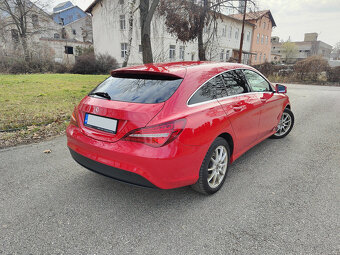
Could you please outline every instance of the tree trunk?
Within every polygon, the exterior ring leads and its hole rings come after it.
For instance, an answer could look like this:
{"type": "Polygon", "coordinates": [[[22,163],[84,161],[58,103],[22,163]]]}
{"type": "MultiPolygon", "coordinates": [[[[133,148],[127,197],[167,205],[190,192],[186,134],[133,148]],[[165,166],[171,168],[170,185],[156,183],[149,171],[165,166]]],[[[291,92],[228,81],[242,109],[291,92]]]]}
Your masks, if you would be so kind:
{"type": "Polygon", "coordinates": [[[206,61],[206,48],[204,44],[203,38],[203,34],[205,23],[206,17],[208,13],[208,1],[206,0],[204,0],[203,5],[203,9],[200,15],[199,22],[199,29],[200,27],[198,34],[198,50],[199,60],[202,61],[206,61]]]}
{"type": "Polygon", "coordinates": [[[200,32],[199,30],[198,37],[198,50],[199,60],[202,61],[206,61],[206,55],[205,48],[203,40],[203,28],[200,32]]]}
{"type": "Polygon", "coordinates": [[[20,39],[21,39],[21,43],[23,48],[25,60],[27,62],[31,61],[30,60],[30,52],[28,48],[27,41],[27,39],[25,35],[22,35],[20,39]]]}
{"type": "Polygon", "coordinates": [[[153,58],[151,42],[150,38],[151,28],[151,21],[154,13],[159,2],[159,0],[153,0],[153,1],[150,8],[149,9],[150,4],[149,0],[140,0],[140,5],[141,27],[141,43],[142,47],[143,63],[145,64],[149,63],[153,63],[153,58]]]}
{"type": "Polygon", "coordinates": [[[134,8],[136,1],[137,0],[131,0],[129,4],[129,18],[128,23],[129,27],[128,34],[128,44],[127,53],[126,53],[122,67],[126,67],[128,63],[131,52],[132,39],[133,35],[133,22],[134,8]]]}

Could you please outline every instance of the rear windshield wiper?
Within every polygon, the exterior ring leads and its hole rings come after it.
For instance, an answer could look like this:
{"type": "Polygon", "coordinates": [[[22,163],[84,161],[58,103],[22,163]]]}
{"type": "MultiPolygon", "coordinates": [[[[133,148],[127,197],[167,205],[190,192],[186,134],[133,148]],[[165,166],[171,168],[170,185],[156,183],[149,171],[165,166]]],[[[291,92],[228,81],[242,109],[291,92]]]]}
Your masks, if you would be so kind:
{"type": "Polygon", "coordinates": [[[93,92],[88,95],[94,95],[105,98],[110,100],[111,99],[110,95],[106,92],[93,92]]]}

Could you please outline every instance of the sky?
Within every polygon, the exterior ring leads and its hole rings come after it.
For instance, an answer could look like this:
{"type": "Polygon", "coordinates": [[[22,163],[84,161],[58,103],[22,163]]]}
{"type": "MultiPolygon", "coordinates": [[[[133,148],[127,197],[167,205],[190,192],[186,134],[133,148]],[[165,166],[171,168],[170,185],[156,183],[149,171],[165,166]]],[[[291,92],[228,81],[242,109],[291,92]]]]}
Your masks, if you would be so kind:
{"type": "MultiPolygon", "coordinates": [[[[338,42],[340,42],[340,0],[257,0],[258,3],[261,10],[268,9],[270,10],[277,25],[273,30],[272,36],[278,36],[284,40],[288,40],[290,36],[291,41],[303,41],[304,37],[304,33],[315,32],[319,34],[318,40],[320,40],[333,46],[338,42]]],[[[92,0],[71,0],[75,6],[77,5],[84,10],[94,1],[92,0]]],[[[54,5],[67,0],[54,0],[54,5]]]]}

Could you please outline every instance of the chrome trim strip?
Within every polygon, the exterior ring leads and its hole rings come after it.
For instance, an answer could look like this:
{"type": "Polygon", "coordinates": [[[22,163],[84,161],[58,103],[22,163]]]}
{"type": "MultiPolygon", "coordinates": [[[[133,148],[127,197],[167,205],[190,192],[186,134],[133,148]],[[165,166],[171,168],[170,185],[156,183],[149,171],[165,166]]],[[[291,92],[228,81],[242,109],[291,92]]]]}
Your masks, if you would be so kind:
{"type": "Polygon", "coordinates": [[[224,100],[224,99],[236,97],[246,95],[252,94],[265,93],[272,93],[274,92],[265,91],[263,92],[249,92],[235,95],[223,97],[221,98],[211,100],[198,103],[193,104],[191,105],[187,105],[188,107],[192,107],[202,105],[207,103],[216,102],[214,101],[218,102],[220,100],[224,100]]]}
{"type": "MultiPolygon", "coordinates": [[[[197,106],[216,101],[239,96],[247,94],[260,93],[271,93],[275,92],[273,91],[253,92],[253,91],[245,93],[229,96],[228,96],[221,98],[210,100],[198,103],[193,104],[189,104],[190,99],[191,99],[196,92],[203,86],[212,79],[223,73],[236,70],[248,70],[253,71],[255,70],[244,68],[233,68],[235,69],[230,69],[226,71],[221,72],[212,77],[197,88],[191,95],[187,101],[186,104],[188,107],[192,107],[197,106]]],[[[255,72],[258,74],[266,80],[272,88],[272,86],[271,84],[263,75],[258,72],[255,72]]]]}

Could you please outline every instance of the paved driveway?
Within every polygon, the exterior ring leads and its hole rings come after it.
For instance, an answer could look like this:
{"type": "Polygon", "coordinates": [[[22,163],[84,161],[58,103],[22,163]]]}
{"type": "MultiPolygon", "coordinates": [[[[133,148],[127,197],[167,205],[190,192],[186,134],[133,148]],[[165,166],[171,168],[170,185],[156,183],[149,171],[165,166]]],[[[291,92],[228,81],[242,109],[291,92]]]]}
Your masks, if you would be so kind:
{"type": "Polygon", "coordinates": [[[340,88],[330,87],[289,85],[289,93],[296,118],[296,124],[291,134],[282,140],[266,140],[249,151],[231,166],[225,185],[216,195],[208,197],[198,194],[187,188],[172,190],[155,190],[126,185],[93,173],[79,166],[72,160],[66,147],[65,136],[42,143],[12,148],[0,151],[0,254],[194,254],[285,254],[289,253],[314,254],[339,254],[340,209],[339,205],[340,187],[340,88]],[[52,154],[43,154],[44,149],[52,149],[52,154]]]}

